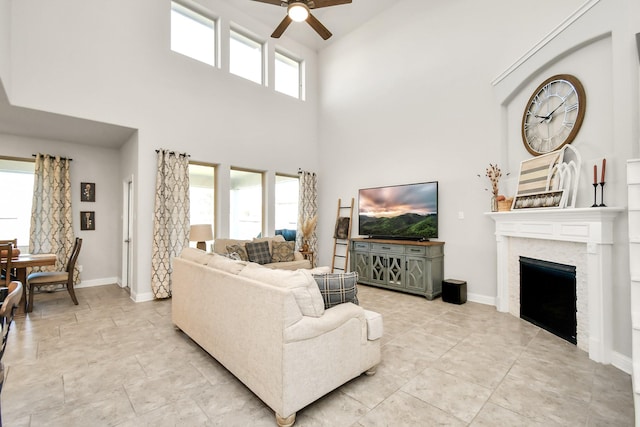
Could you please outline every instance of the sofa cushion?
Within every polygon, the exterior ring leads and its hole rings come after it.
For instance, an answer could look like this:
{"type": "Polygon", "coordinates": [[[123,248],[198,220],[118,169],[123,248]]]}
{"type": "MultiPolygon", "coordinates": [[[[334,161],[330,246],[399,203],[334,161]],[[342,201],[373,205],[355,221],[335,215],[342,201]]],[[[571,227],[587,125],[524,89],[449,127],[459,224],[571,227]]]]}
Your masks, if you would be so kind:
{"type": "Polygon", "coordinates": [[[313,277],[307,270],[300,269],[295,271],[266,268],[256,264],[249,264],[237,275],[249,278],[274,286],[291,289],[301,312],[304,316],[319,317],[324,313],[324,304],[323,299],[313,277]]]}
{"type": "Polygon", "coordinates": [[[324,307],[327,309],[336,305],[347,302],[358,304],[357,293],[357,282],[358,276],[356,272],[351,272],[347,273],[334,273],[312,274],[318,286],[324,301],[324,307]]]}
{"type": "Polygon", "coordinates": [[[211,254],[196,248],[186,247],[181,251],[180,258],[181,258],[195,262],[199,264],[206,265],[210,258],[211,254]]]}
{"type": "Polygon", "coordinates": [[[249,261],[261,264],[271,263],[271,255],[269,249],[269,243],[266,241],[259,242],[252,242],[246,243],[245,247],[247,252],[249,261]]]}
{"type": "Polygon", "coordinates": [[[238,274],[247,264],[247,262],[235,260],[226,257],[221,255],[213,254],[206,266],[212,267],[232,274],[238,274]]]}
{"type": "Polygon", "coordinates": [[[281,242],[274,241],[272,244],[271,258],[271,262],[287,262],[294,261],[295,242],[289,241],[281,242]]]}
{"type": "Polygon", "coordinates": [[[232,244],[226,246],[227,254],[229,254],[231,259],[232,258],[238,257],[240,260],[245,261],[249,261],[249,258],[246,250],[244,246],[239,244],[232,244]]]}

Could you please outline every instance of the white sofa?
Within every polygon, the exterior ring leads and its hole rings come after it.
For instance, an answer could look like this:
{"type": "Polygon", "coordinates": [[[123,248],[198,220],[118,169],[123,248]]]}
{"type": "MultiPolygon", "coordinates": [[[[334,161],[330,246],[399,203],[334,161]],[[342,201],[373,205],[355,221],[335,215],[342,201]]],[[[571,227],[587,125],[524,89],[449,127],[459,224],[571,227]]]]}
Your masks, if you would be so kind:
{"type": "MultiPolygon", "coordinates": [[[[233,245],[239,245],[243,247],[250,242],[268,241],[271,253],[272,251],[271,247],[274,241],[277,242],[285,242],[283,235],[277,235],[272,237],[255,238],[252,240],[244,240],[221,238],[215,239],[212,245],[213,252],[219,254],[228,254],[227,247],[233,245]]],[[[294,251],[294,259],[291,261],[274,262],[263,264],[263,266],[270,268],[293,270],[304,268],[308,269],[312,268],[310,261],[304,258],[304,257],[299,251],[294,251]]]]}
{"type": "Polygon", "coordinates": [[[253,263],[231,260],[222,256],[188,248],[178,257],[173,260],[172,297],[172,322],[229,370],[275,412],[277,425],[292,426],[297,411],[364,372],[372,375],[381,359],[380,344],[383,328],[381,316],[352,303],[344,303],[325,309],[323,298],[309,270],[286,271],[268,269],[253,263]]]}

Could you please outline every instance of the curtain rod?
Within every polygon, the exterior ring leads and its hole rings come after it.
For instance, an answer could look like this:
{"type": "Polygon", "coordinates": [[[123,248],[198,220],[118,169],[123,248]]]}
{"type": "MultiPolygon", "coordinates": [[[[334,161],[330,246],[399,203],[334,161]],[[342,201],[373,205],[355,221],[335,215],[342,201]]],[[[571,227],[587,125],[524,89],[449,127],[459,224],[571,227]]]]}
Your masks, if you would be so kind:
{"type": "MultiPolygon", "coordinates": [[[[174,151],[169,151],[168,153],[172,155],[178,154],[179,156],[188,157],[192,157],[189,154],[185,153],[177,153],[174,151]]],[[[162,150],[156,149],[155,152],[158,153],[162,150]]]]}
{"type": "Polygon", "coordinates": [[[314,172],[303,171],[300,167],[298,170],[298,174],[302,174],[305,173],[313,175],[316,175],[316,173],[314,172]]]}
{"type": "MultiPolygon", "coordinates": [[[[73,159],[71,158],[64,157],[60,157],[61,160],[66,160],[73,161],[73,159]]],[[[32,154],[32,157],[37,157],[37,154],[32,154]]],[[[48,155],[49,157],[53,157],[54,158],[58,156],[48,155]]]]}

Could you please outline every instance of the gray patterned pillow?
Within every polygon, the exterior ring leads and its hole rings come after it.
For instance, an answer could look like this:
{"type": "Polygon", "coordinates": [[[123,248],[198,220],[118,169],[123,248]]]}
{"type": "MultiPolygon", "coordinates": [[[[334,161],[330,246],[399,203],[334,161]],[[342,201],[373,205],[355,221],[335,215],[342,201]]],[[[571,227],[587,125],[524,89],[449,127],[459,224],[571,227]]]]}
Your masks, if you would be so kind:
{"type": "Polygon", "coordinates": [[[271,262],[285,262],[294,261],[294,256],[295,242],[291,241],[282,242],[272,241],[272,247],[271,262]]]}
{"type": "Polygon", "coordinates": [[[358,305],[357,292],[357,281],[358,277],[357,272],[351,272],[347,273],[335,273],[313,274],[314,279],[318,285],[319,289],[324,301],[325,309],[329,308],[342,303],[350,302],[358,305]]]}
{"type": "Polygon", "coordinates": [[[233,254],[234,253],[238,255],[241,261],[249,261],[249,258],[247,252],[243,246],[241,245],[227,245],[226,247],[228,255],[229,254],[233,254]]]}
{"type": "Polygon", "coordinates": [[[249,242],[245,244],[245,246],[248,256],[249,261],[254,262],[260,264],[266,264],[271,262],[271,255],[269,251],[269,245],[267,241],[260,242],[249,242]]]}

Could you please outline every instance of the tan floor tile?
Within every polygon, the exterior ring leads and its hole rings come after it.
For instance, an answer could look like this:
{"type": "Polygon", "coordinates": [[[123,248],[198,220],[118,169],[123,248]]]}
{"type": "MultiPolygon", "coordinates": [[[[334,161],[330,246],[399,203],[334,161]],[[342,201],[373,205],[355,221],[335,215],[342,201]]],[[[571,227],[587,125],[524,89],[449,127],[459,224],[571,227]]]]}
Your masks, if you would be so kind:
{"type": "MultiPolygon", "coordinates": [[[[584,351],[521,319],[496,311],[494,307],[470,302],[458,305],[366,286],[358,286],[361,306],[382,313],[385,324],[381,362],[375,376],[360,376],[299,411],[296,426],[368,427],[375,426],[469,425],[474,426],[518,425],[537,427],[541,425],[631,426],[635,420],[630,376],[616,368],[592,362],[584,351]]],[[[37,294],[34,312],[17,317],[11,331],[4,358],[6,377],[2,394],[2,414],[5,427],[116,425],[121,427],[146,426],[275,426],[275,413],[205,351],[174,326],[171,320],[171,299],[134,304],[126,291],[115,285],[76,289],[80,304],[74,305],[66,291],[37,294]]]]}

